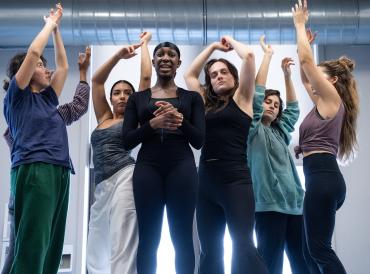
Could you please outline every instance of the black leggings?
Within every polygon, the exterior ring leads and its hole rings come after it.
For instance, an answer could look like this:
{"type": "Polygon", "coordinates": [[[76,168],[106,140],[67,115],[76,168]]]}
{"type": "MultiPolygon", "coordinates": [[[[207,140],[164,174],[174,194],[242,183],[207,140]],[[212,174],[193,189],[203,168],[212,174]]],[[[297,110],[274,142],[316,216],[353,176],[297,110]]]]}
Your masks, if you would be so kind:
{"type": "Polygon", "coordinates": [[[310,273],[303,255],[303,243],[305,246],[305,241],[303,235],[303,219],[302,215],[298,215],[286,214],[278,212],[269,211],[267,212],[256,212],[256,220],[255,227],[259,252],[266,263],[268,269],[270,274],[282,274],[283,270],[284,250],[285,250],[290,262],[291,269],[293,274],[310,274],[310,273]]]}
{"type": "Polygon", "coordinates": [[[317,153],[304,157],[303,162],[306,186],[306,191],[303,210],[305,231],[309,254],[305,254],[310,267],[311,273],[319,273],[342,274],[346,272],[342,264],[331,246],[331,241],[334,229],[336,212],[341,206],[345,199],[346,189],[345,182],[337,164],[336,157],[328,153],[317,153]]]}
{"type": "MultiPolygon", "coordinates": [[[[179,151],[178,158],[167,155],[165,146],[159,155],[147,158],[148,153],[140,153],[134,170],[133,179],[133,188],[138,221],[139,233],[139,243],[137,257],[137,268],[138,274],[156,274],[156,263],[157,251],[160,240],[163,220],[164,206],[166,206],[169,228],[176,255],[175,264],[177,274],[194,274],[195,260],[194,256],[193,235],[193,223],[196,199],[196,194],[198,178],[194,158],[189,146],[187,145],[188,152],[184,156],[184,151],[179,151]]],[[[180,146],[171,151],[176,154],[176,149],[182,149],[180,146]]]]}
{"type": "Polygon", "coordinates": [[[201,248],[201,252],[199,274],[224,274],[224,268],[223,257],[224,259],[223,243],[226,224],[227,224],[233,243],[232,274],[252,274],[267,273],[267,270],[254,245],[253,238],[254,216],[255,204],[252,186],[248,169],[245,162],[245,164],[218,161],[202,163],[201,161],[199,169],[199,193],[196,213],[198,230],[201,248]]]}

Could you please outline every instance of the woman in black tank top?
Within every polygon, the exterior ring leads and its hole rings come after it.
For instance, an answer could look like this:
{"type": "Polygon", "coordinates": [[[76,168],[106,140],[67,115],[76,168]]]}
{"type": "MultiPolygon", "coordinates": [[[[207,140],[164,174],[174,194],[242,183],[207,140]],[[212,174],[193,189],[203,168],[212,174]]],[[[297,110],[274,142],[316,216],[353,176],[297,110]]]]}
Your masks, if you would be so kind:
{"type": "Polygon", "coordinates": [[[224,273],[223,252],[223,243],[225,228],[227,223],[233,243],[232,274],[254,273],[252,274],[267,273],[267,270],[254,245],[253,240],[254,214],[254,199],[251,179],[246,156],[248,134],[253,114],[252,104],[254,91],[255,63],[254,54],[251,49],[228,36],[224,36],[220,42],[215,42],[202,51],[194,61],[185,75],[185,79],[189,89],[198,91],[202,95],[206,109],[206,135],[199,166],[199,190],[197,206],[197,224],[201,247],[201,253],[199,274],[219,274],[224,273]],[[213,59],[205,63],[214,50],[220,50],[226,52],[234,49],[242,60],[240,81],[237,70],[231,63],[224,59],[213,59]],[[198,78],[204,63],[205,85],[201,85],[198,78]]]}

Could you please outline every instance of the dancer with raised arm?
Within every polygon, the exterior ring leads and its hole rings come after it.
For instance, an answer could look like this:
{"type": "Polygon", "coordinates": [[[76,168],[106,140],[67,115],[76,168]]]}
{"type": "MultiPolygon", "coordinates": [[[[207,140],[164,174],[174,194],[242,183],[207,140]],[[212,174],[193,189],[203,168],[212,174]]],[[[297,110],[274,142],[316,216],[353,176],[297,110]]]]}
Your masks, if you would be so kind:
{"type": "Polygon", "coordinates": [[[291,76],[291,66],[295,64],[291,58],[284,58],[281,63],[286,90],[286,108],[283,107],[283,101],[278,90],[266,89],[266,84],[270,63],[274,52],[271,46],[265,44],[263,35],[259,41],[264,52],[263,59],[256,77],[256,89],[253,106],[254,115],[250,131],[248,143],[248,158],[251,171],[256,204],[255,223],[258,250],[265,262],[271,274],[283,274],[284,249],[288,257],[293,274],[305,274],[309,273],[303,254],[303,220],[302,213],[304,192],[293,160],[288,147],[291,140],[291,134],[299,117],[299,108],[291,76]]]}
{"type": "MultiPolygon", "coordinates": [[[[90,56],[91,52],[89,47],[87,47],[84,53],[79,53],[78,63],[80,74],[80,80],[77,86],[72,102],[67,103],[58,107],[58,110],[61,116],[67,125],[69,125],[76,121],[81,117],[87,112],[89,102],[90,88],[88,83],[86,82],[87,78],[87,71],[90,64],[90,56]]],[[[1,274],[9,274],[14,258],[15,233],[14,230],[14,198],[12,194],[10,194],[8,205],[8,210],[10,232],[8,249],[9,248],[1,274]]],[[[9,128],[7,128],[3,136],[11,151],[14,141],[13,137],[11,135],[9,128]]],[[[10,84],[6,81],[4,89],[10,84]]],[[[24,57],[27,53],[23,53],[24,57]]],[[[72,172],[73,175],[73,169],[72,172]]]]}
{"type": "Polygon", "coordinates": [[[89,274],[116,274],[121,273],[136,274],[136,260],[138,241],[137,220],[132,187],[132,176],[134,168],[134,159],[130,156],[130,151],[124,149],[122,135],[122,127],[126,114],[126,107],[128,99],[135,91],[131,83],[126,80],[119,80],[112,85],[109,100],[113,108],[111,109],[107,100],[104,86],[112,70],[121,59],[129,59],[136,55],[135,50],[141,46],[141,69],[139,90],[145,89],[150,86],[151,74],[151,67],[148,49],[148,44],[151,38],[151,33],[145,32],[140,36],[141,40],[140,44],[122,47],[94,73],[92,81],[92,89],[93,103],[98,125],[91,135],[91,140],[93,151],[94,177],[96,186],[94,194],[96,200],[91,207],[87,251],[87,267],[89,274]]]}
{"type": "Polygon", "coordinates": [[[295,150],[297,154],[303,153],[303,164],[306,188],[303,211],[305,231],[309,254],[317,265],[310,265],[310,273],[334,273],[339,274],[347,273],[343,265],[332,248],[331,241],[334,229],[336,212],[342,205],[345,199],[346,191],[346,184],[337,163],[337,157],[341,160],[350,160],[357,145],[356,130],[356,125],[359,107],[359,102],[355,80],[352,72],[354,68],[353,62],[346,57],[322,62],[316,65],[306,31],[306,26],[309,16],[307,2],[299,0],[292,11],[297,37],[298,55],[301,68],[302,81],[314,104],[313,108],[306,116],[300,127],[299,147],[295,150]]]}
{"type": "Polygon", "coordinates": [[[253,236],[255,205],[251,177],[247,162],[247,139],[253,115],[253,109],[252,105],[255,86],[255,57],[253,52],[250,48],[228,36],[224,36],[221,41],[211,44],[198,55],[184,76],[189,89],[197,91],[202,95],[206,110],[206,133],[205,144],[202,150],[199,167],[199,194],[197,206],[197,224],[201,247],[201,252],[199,274],[219,274],[224,273],[223,255],[223,243],[226,224],[227,224],[233,242],[232,273],[239,274],[250,273],[259,274],[268,272],[254,245],[253,236]],[[227,51],[234,50],[242,60],[239,80],[237,68],[224,58],[207,60],[215,50],[227,51]],[[205,85],[201,85],[198,78],[203,66],[205,74],[205,85]]]}
{"type": "Polygon", "coordinates": [[[11,178],[11,191],[14,196],[15,236],[16,234],[14,260],[10,273],[14,274],[27,273],[31,270],[34,274],[49,273],[57,273],[62,253],[68,202],[70,165],[67,133],[65,123],[56,107],[67,76],[68,64],[66,55],[59,28],[63,10],[61,5],[57,3],[55,11],[51,9],[49,16],[45,18],[45,26],[32,42],[26,55],[16,55],[11,59],[8,70],[11,80],[4,101],[4,114],[14,141],[11,154],[12,163],[11,178]],[[45,67],[45,59],[41,56],[51,34],[53,35],[56,69],[52,75],[45,67]]]}

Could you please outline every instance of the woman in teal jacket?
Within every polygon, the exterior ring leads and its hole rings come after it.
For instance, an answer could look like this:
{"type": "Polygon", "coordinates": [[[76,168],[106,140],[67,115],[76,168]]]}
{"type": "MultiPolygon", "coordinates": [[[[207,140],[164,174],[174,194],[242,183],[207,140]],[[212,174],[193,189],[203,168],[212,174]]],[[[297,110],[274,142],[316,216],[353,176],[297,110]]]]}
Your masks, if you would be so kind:
{"type": "Polygon", "coordinates": [[[294,126],[299,116],[299,109],[291,77],[290,66],[294,64],[292,58],[283,58],[282,63],[282,68],[284,75],[286,90],[286,107],[283,111],[283,104],[279,91],[265,88],[269,66],[273,53],[271,46],[266,46],[263,35],[260,43],[265,54],[260,68],[256,77],[256,89],[253,104],[254,114],[249,136],[248,153],[249,165],[251,170],[256,206],[255,227],[258,245],[258,250],[263,258],[271,274],[281,274],[283,269],[283,255],[285,250],[288,256],[293,274],[309,273],[303,256],[302,245],[303,241],[302,234],[303,225],[302,220],[303,197],[304,193],[291,155],[288,148],[291,138],[290,133],[294,131],[294,126]]]}

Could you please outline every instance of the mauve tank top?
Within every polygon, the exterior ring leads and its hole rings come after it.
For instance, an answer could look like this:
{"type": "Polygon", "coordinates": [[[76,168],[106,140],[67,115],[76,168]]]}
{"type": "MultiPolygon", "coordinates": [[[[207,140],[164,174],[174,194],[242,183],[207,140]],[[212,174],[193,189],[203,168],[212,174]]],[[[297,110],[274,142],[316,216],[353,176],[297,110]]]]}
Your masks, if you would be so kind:
{"type": "Polygon", "coordinates": [[[323,119],[319,113],[316,106],[311,110],[305,118],[300,126],[299,133],[300,131],[299,140],[299,146],[295,148],[296,156],[301,153],[308,153],[312,151],[326,151],[337,156],[339,144],[342,125],[345,113],[344,106],[342,102],[337,113],[333,118],[329,119],[323,119]]]}

